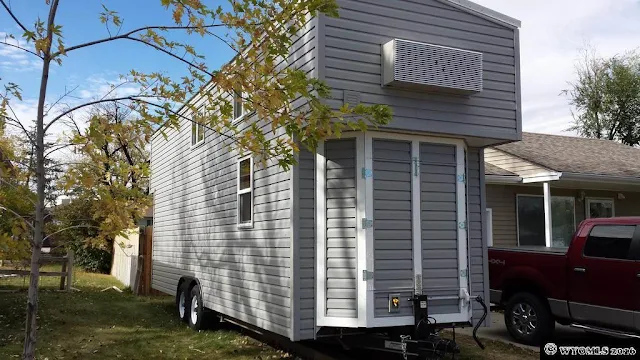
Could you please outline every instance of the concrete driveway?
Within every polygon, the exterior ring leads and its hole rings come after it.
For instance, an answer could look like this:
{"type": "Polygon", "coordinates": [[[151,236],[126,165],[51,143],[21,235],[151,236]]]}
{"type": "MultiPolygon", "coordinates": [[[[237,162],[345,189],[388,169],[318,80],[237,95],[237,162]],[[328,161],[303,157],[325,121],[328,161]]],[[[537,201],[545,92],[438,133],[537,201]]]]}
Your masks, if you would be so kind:
{"type": "MultiPolygon", "coordinates": [[[[539,347],[530,346],[521,344],[514,341],[509,334],[505,326],[503,313],[497,312],[491,312],[490,316],[491,322],[491,327],[481,327],[478,331],[478,337],[481,339],[486,339],[499,341],[523,348],[539,352],[539,347]]],[[[579,339],[585,336],[585,332],[581,330],[576,329],[556,323],[555,334],[555,338],[564,341],[570,341],[574,339],[579,339]]],[[[457,330],[458,333],[471,336],[474,328],[466,328],[464,329],[457,330]]]]}

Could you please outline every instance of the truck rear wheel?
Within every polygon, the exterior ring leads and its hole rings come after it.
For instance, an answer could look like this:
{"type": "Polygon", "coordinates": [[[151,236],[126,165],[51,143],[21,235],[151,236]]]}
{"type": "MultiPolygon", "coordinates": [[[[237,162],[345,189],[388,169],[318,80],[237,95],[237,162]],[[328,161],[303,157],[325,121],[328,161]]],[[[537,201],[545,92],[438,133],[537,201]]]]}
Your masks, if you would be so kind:
{"type": "Polygon", "coordinates": [[[547,305],[537,296],[533,294],[525,292],[521,292],[515,294],[509,298],[505,307],[504,318],[507,329],[512,337],[521,343],[532,345],[538,345],[548,338],[552,333],[555,326],[555,322],[547,305]]]}

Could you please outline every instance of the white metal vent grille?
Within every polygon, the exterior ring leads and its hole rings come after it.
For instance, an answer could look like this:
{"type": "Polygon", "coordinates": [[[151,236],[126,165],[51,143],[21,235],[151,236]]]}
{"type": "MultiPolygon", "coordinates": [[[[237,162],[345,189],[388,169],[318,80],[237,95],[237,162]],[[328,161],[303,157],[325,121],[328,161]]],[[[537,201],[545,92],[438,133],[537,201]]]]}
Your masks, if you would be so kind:
{"type": "Polygon", "coordinates": [[[482,91],[482,53],[410,41],[395,39],[383,46],[383,85],[401,87],[421,87],[428,89],[470,94],[482,91]]]}

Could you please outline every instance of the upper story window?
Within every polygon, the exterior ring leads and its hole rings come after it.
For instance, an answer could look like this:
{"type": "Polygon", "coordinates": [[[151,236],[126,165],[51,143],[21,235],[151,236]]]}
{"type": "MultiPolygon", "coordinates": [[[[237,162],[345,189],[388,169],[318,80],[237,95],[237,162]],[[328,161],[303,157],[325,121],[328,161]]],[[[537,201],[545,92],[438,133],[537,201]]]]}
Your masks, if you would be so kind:
{"type": "Polygon", "coordinates": [[[237,197],[238,219],[238,223],[239,227],[251,227],[253,224],[253,164],[251,156],[239,159],[238,164],[238,193],[237,197]]]}
{"type": "Polygon", "coordinates": [[[202,121],[202,119],[200,116],[194,116],[192,120],[192,146],[198,145],[204,141],[205,133],[205,126],[197,121],[202,121]]]}
{"type": "Polygon", "coordinates": [[[246,93],[235,92],[233,98],[233,121],[240,121],[247,114],[247,110],[245,101],[246,97],[246,93]]]}
{"type": "Polygon", "coordinates": [[[624,260],[629,258],[629,252],[636,226],[628,225],[595,225],[587,238],[584,248],[584,256],[589,257],[613,259],[620,259],[624,260]]]}

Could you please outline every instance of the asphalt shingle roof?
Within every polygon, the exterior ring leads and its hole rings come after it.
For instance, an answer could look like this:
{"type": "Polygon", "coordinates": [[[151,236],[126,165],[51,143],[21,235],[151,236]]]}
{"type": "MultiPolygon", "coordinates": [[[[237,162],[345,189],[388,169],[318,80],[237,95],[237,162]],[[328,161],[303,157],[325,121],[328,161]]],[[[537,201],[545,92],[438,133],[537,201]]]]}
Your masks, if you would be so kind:
{"type": "Polygon", "coordinates": [[[485,162],[485,174],[488,175],[492,175],[511,176],[517,176],[517,175],[509,171],[494,165],[485,162]]]}
{"type": "Polygon", "coordinates": [[[552,170],[560,172],[628,177],[640,177],[640,149],[621,144],[614,141],[532,133],[523,133],[522,141],[496,146],[497,149],[552,170]]]}

